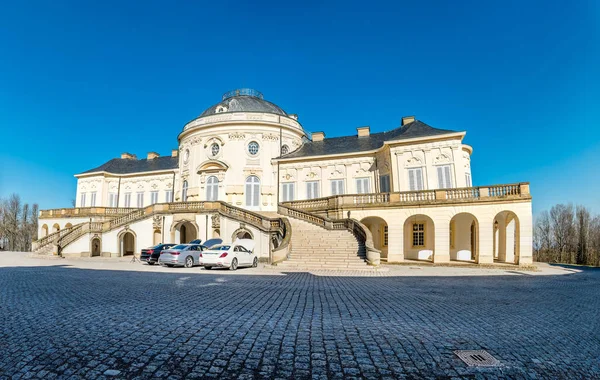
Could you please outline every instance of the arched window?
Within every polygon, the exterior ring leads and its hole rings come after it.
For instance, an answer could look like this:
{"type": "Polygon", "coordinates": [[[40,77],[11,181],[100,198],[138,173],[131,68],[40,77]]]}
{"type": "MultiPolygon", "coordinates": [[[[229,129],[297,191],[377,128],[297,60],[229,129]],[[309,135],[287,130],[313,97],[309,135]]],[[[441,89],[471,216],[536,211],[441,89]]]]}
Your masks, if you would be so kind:
{"type": "Polygon", "coordinates": [[[182,202],[186,202],[187,200],[188,183],[187,180],[185,180],[183,181],[182,190],[182,198],[181,196],[182,202]]]}
{"type": "Polygon", "coordinates": [[[253,207],[259,207],[260,189],[260,181],[258,177],[254,176],[249,176],[246,180],[245,196],[246,200],[246,206],[253,207]]]}
{"type": "Polygon", "coordinates": [[[283,145],[281,148],[281,155],[284,155],[289,153],[289,147],[287,145],[283,145]]]}
{"type": "Polygon", "coordinates": [[[218,182],[219,184],[218,178],[214,176],[210,176],[207,180],[206,185],[206,200],[209,201],[214,201],[218,200],[218,182]]]}

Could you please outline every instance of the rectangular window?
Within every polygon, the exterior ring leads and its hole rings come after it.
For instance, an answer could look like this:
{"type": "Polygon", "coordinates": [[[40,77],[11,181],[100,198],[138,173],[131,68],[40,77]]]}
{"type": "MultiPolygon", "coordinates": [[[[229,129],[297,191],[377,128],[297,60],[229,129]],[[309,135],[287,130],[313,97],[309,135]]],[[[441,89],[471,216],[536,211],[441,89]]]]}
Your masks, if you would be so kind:
{"type": "Polygon", "coordinates": [[[425,243],[425,224],[423,223],[413,223],[413,247],[424,247],[425,243]]]}
{"type": "Polygon", "coordinates": [[[408,169],[409,181],[409,189],[412,191],[417,191],[424,190],[423,179],[423,172],[422,168],[411,168],[413,169],[408,169]]]}
{"type": "Polygon", "coordinates": [[[389,230],[387,224],[385,227],[384,225],[383,236],[383,246],[387,247],[388,246],[388,242],[389,230]]]}
{"type": "Polygon", "coordinates": [[[370,193],[370,183],[369,178],[357,178],[356,181],[356,193],[359,194],[370,193]]]}
{"type": "Polygon", "coordinates": [[[282,201],[285,202],[293,201],[294,199],[295,187],[295,183],[283,183],[282,186],[282,193],[283,191],[282,197],[282,201]]]}
{"type": "Polygon", "coordinates": [[[466,187],[472,187],[471,174],[469,173],[465,173],[465,179],[466,187]]]}
{"type": "Polygon", "coordinates": [[[117,207],[117,193],[109,193],[109,207],[117,207]]]}
{"type": "Polygon", "coordinates": [[[86,193],[81,193],[80,203],[80,207],[86,207],[86,193]]]}
{"type": "Polygon", "coordinates": [[[144,206],[144,193],[142,192],[138,192],[137,195],[137,207],[140,208],[144,206]]]}
{"type": "Polygon", "coordinates": [[[96,192],[92,192],[91,195],[91,202],[90,206],[93,207],[95,207],[96,203],[96,194],[97,194],[96,192]]]}
{"type": "Polygon", "coordinates": [[[443,165],[437,167],[438,183],[439,189],[452,188],[451,172],[451,168],[450,165],[443,165]]]}
{"type": "Polygon", "coordinates": [[[319,196],[319,181],[308,181],[310,182],[306,182],[307,186],[307,197],[305,198],[309,199],[318,198],[319,196]]]}
{"type": "Polygon", "coordinates": [[[131,207],[131,193],[125,193],[124,207],[128,208],[131,207]]]}
{"type": "Polygon", "coordinates": [[[331,195],[343,195],[344,193],[344,180],[342,179],[338,179],[336,180],[331,180],[331,195]]]}
{"type": "Polygon", "coordinates": [[[151,204],[155,204],[158,203],[158,191],[152,191],[151,194],[151,204]]]}
{"type": "Polygon", "coordinates": [[[391,191],[390,186],[390,176],[388,175],[382,175],[384,176],[380,176],[380,192],[385,193],[387,193],[391,191]]]}
{"type": "Polygon", "coordinates": [[[169,203],[172,202],[173,202],[173,190],[166,190],[165,193],[165,202],[169,203]]]}

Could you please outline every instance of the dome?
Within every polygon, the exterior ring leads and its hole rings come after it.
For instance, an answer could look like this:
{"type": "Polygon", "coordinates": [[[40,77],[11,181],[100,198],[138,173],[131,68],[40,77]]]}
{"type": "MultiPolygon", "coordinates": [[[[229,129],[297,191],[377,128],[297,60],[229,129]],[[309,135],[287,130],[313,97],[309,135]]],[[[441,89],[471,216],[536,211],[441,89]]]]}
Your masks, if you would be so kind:
{"type": "Polygon", "coordinates": [[[286,112],[278,106],[268,101],[264,100],[262,93],[252,89],[237,89],[223,94],[221,102],[210,107],[203,112],[200,117],[208,116],[220,113],[237,112],[259,112],[276,114],[284,116],[288,116],[286,112]]]}

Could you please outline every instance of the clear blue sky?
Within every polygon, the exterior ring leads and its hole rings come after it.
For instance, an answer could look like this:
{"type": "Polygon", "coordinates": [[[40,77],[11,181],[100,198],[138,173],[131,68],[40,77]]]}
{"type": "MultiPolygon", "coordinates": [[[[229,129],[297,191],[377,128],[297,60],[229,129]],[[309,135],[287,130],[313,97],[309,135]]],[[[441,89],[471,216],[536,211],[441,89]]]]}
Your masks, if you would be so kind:
{"type": "Polygon", "coordinates": [[[142,156],[151,151],[168,154],[184,124],[215,103],[226,90],[252,86],[290,113],[296,113],[308,131],[324,130],[328,136],[355,134],[357,126],[370,125],[373,132],[397,128],[403,115],[414,115],[434,127],[467,131],[465,142],[473,146],[473,177],[475,185],[531,181],[535,213],[557,202],[584,203],[600,213],[600,178],[597,167],[600,163],[600,7],[597,1],[411,1],[326,3],[309,1],[288,6],[287,2],[221,1],[210,2],[120,1],[4,1],[0,15],[0,197],[17,192],[27,202],[38,202],[41,208],[69,207],[77,184],[72,175],[97,166],[127,150],[142,156]]]}

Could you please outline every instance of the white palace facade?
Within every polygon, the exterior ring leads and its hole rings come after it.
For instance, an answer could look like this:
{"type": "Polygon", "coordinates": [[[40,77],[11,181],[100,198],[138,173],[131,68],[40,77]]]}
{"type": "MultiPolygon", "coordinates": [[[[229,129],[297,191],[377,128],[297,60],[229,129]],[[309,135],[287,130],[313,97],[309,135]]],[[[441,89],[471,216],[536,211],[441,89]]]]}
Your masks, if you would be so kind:
{"type": "Polygon", "coordinates": [[[476,187],[471,172],[472,148],[463,142],[466,132],[434,128],[413,117],[403,117],[399,126],[386,132],[371,133],[369,126],[358,127],[355,134],[327,139],[324,132],[307,133],[295,115],[264,99],[262,93],[249,89],[240,89],[226,93],[219,102],[185,125],[178,137],[178,149],[163,157],[153,151],[141,159],[127,152],[95,168],[77,174],[76,207],[41,211],[36,253],[68,256],[124,256],[161,242],[184,242],[221,236],[226,242],[241,237],[256,239],[256,252],[263,262],[297,268],[360,267],[377,266],[382,262],[425,261],[447,263],[452,261],[491,264],[496,262],[524,265],[532,264],[532,209],[528,182],[476,187]],[[345,257],[335,257],[336,240],[350,237],[345,257]]]}

